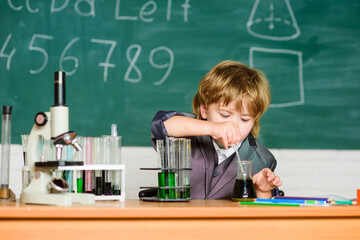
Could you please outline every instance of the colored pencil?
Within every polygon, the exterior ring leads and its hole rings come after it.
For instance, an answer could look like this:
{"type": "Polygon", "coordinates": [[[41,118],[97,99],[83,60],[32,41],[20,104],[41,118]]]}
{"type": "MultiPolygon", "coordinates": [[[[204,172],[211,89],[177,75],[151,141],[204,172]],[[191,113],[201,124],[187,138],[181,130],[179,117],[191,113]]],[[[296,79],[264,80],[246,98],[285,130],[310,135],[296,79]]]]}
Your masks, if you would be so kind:
{"type": "Polygon", "coordinates": [[[289,203],[282,203],[264,202],[238,202],[242,205],[251,205],[268,206],[284,206],[299,207],[316,206],[322,207],[325,206],[330,206],[330,204],[307,204],[289,203]]]}
{"type": "Polygon", "coordinates": [[[289,203],[306,204],[327,204],[327,201],[321,200],[307,200],[289,199],[256,199],[256,202],[263,202],[280,203],[289,203]]]}
{"type": "Polygon", "coordinates": [[[262,202],[238,202],[242,205],[257,205],[274,206],[287,206],[298,207],[302,206],[300,204],[292,203],[278,203],[262,202]]]}
{"type": "Polygon", "coordinates": [[[343,204],[348,205],[357,204],[355,202],[350,200],[348,201],[338,201],[336,200],[331,202],[337,204],[343,204]]]}
{"type": "Polygon", "coordinates": [[[328,198],[324,198],[310,197],[303,197],[287,196],[276,196],[271,199],[285,199],[302,200],[313,200],[330,202],[332,200],[328,198]]]}

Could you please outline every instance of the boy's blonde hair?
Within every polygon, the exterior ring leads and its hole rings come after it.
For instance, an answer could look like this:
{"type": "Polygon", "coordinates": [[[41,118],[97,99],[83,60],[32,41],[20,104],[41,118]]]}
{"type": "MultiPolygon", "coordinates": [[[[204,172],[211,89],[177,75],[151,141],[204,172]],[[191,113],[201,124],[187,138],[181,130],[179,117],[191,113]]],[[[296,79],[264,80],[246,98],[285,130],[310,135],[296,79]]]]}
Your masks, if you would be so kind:
{"type": "Polygon", "coordinates": [[[254,125],[251,131],[254,136],[258,137],[260,129],[259,119],[268,108],[271,100],[269,84],[265,74],[258,70],[250,68],[239,62],[227,60],[219,63],[208,72],[202,79],[200,83],[198,92],[194,97],[192,103],[193,112],[196,116],[197,119],[201,119],[200,104],[204,104],[207,109],[211,103],[220,103],[227,105],[232,101],[236,102],[237,111],[242,111],[242,101],[246,99],[249,112],[254,118],[254,125]]]}

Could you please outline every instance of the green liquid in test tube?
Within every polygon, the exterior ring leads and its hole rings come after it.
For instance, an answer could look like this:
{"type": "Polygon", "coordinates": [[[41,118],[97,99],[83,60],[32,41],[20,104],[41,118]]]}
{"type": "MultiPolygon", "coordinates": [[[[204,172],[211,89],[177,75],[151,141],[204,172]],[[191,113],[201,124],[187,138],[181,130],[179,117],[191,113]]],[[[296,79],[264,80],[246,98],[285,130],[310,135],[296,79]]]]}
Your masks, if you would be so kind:
{"type": "Polygon", "coordinates": [[[83,193],[83,179],[82,178],[78,178],[77,181],[77,193],[83,193]]]}
{"type": "MultiPolygon", "coordinates": [[[[161,187],[174,187],[175,185],[175,173],[173,172],[165,171],[163,172],[159,172],[158,175],[158,186],[161,187]]],[[[174,199],[176,198],[176,194],[174,189],[159,189],[158,192],[158,198],[161,199],[174,199]]]]}
{"type": "Polygon", "coordinates": [[[77,178],[77,193],[83,193],[83,183],[82,170],[81,172],[80,170],[76,172],[77,178]]]}
{"type": "Polygon", "coordinates": [[[160,187],[164,187],[165,185],[165,172],[159,172],[158,175],[158,188],[159,186],[158,193],[158,198],[161,199],[165,199],[166,197],[166,190],[164,189],[160,189],[160,187]]]}
{"type": "MultiPolygon", "coordinates": [[[[171,187],[175,187],[175,172],[170,172],[169,170],[168,175],[168,186],[171,187]]],[[[168,198],[171,199],[175,199],[177,198],[175,189],[169,189],[168,192],[168,198]]]]}

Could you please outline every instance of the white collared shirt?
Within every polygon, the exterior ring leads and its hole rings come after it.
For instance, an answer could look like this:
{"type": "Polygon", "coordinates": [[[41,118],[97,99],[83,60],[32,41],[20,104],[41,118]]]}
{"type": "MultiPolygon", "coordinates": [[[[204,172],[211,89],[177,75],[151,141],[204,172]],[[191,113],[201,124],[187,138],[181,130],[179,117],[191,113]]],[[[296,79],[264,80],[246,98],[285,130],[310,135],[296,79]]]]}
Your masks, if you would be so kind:
{"type": "Polygon", "coordinates": [[[229,147],[228,149],[224,149],[220,148],[218,144],[217,144],[215,140],[213,140],[213,144],[215,148],[216,152],[218,156],[218,165],[229,157],[234,153],[235,153],[235,148],[238,151],[242,143],[242,142],[233,147],[229,147]]]}

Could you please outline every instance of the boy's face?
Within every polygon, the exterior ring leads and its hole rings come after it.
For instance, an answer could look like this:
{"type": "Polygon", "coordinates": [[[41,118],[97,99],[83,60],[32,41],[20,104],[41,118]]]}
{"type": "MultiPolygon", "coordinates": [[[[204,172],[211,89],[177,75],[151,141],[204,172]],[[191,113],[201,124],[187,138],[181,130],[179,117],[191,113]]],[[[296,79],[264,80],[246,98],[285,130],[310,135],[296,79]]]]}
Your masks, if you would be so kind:
{"type": "Polygon", "coordinates": [[[238,128],[240,132],[241,136],[241,141],[247,137],[251,130],[254,124],[254,117],[250,115],[248,109],[246,100],[244,98],[243,102],[242,111],[238,111],[236,107],[235,101],[231,102],[226,106],[221,103],[216,103],[210,104],[207,109],[202,103],[200,107],[202,118],[212,122],[219,122],[232,121],[238,128]]]}

